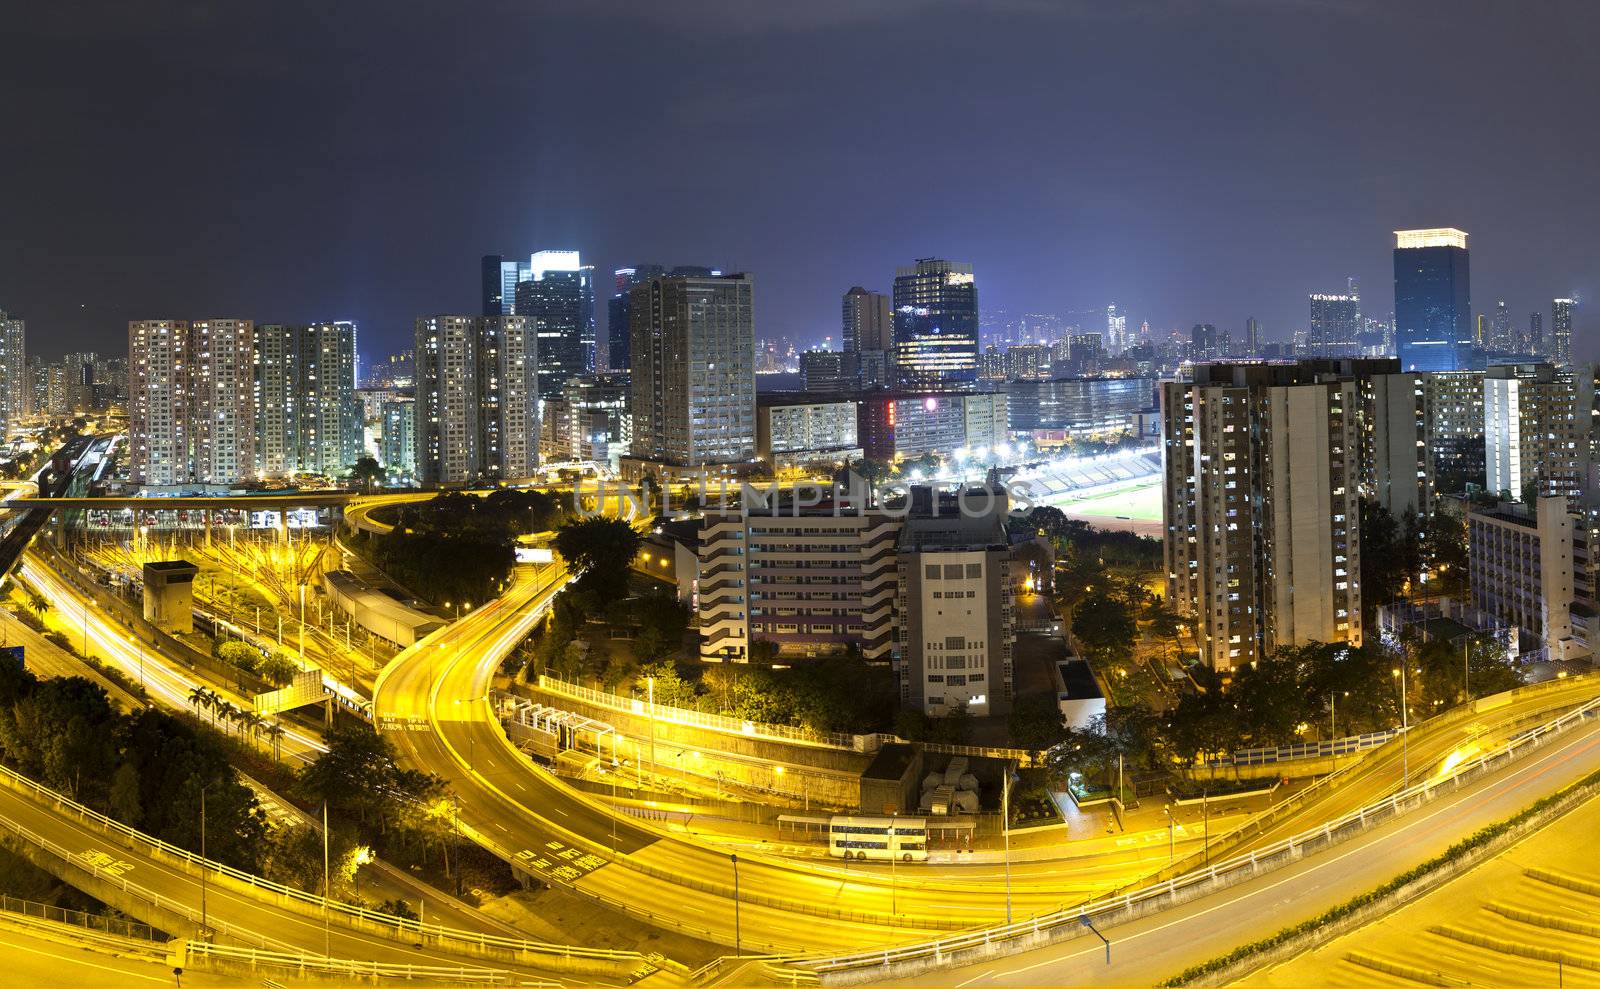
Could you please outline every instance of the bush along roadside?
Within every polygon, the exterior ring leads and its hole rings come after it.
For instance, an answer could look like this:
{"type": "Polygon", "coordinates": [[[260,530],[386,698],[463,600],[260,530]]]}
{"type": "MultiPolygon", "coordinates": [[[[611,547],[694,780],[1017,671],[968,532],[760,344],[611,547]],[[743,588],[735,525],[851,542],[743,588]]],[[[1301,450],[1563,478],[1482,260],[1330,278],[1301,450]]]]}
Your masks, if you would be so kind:
{"type": "Polygon", "coordinates": [[[1600,772],[1595,772],[1557,793],[1543,798],[1511,817],[1478,831],[1435,857],[1373,889],[1332,908],[1323,914],[1190,968],[1159,985],[1168,987],[1187,986],[1203,978],[1223,971],[1294,940],[1315,932],[1387,897],[1453,863],[1462,856],[1489,844],[1561,801],[1580,795],[1587,797],[1590,791],[1600,787],[1600,772]]]}

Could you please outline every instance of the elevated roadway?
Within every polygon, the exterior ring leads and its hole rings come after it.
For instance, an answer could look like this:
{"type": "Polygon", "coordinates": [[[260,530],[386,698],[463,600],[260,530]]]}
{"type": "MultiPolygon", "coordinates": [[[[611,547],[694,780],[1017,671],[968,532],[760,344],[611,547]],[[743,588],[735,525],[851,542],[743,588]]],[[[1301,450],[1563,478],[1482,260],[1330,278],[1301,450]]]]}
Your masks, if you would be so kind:
{"type": "MultiPolygon", "coordinates": [[[[459,798],[462,829],[536,878],[564,885],[644,920],[721,943],[777,952],[844,946],[877,946],[918,939],[919,932],[977,927],[1006,920],[1006,873],[995,862],[982,866],[848,865],[831,860],[795,860],[728,847],[614,814],[605,803],[575,790],[529,762],[506,742],[486,698],[495,666],[530,628],[561,582],[522,575],[511,593],[398,657],[381,676],[374,701],[379,722],[410,764],[444,777],[459,798]],[[733,854],[739,854],[738,910],[733,885],[733,854]]],[[[1163,836],[1130,848],[1063,849],[1063,860],[1017,864],[1012,869],[1010,897],[1013,918],[1024,918],[1082,901],[1166,866],[1170,851],[1163,836]]],[[[1398,745],[1371,764],[1352,767],[1350,793],[1329,786],[1329,797],[1306,813],[1324,819],[1352,810],[1368,795],[1398,788],[1398,745]]],[[[1575,684],[1484,713],[1482,728],[1492,734],[1539,710],[1556,709],[1597,691],[1594,683],[1575,684]]],[[[1412,748],[1414,780],[1432,771],[1465,737],[1453,730],[1412,748]]]]}

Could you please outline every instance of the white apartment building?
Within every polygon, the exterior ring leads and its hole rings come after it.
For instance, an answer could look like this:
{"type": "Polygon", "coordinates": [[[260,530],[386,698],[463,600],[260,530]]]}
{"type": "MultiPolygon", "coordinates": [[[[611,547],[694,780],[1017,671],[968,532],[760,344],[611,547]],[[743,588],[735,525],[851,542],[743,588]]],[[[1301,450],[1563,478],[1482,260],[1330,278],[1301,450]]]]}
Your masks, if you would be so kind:
{"type": "Polygon", "coordinates": [[[777,398],[772,401],[759,401],[757,409],[757,457],[776,469],[828,462],[841,463],[860,458],[863,454],[857,435],[857,404],[853,401],[818,402],[777,398]]]}
{"type": "Polygon", "coordinates": [[[972,514],[949,507],[932,516],[914,515],[905,522],[897,549],[898,577],[897,621],[900,643],[897,664],[903,704],[939,718],[963,710],[976,717],[1009,713],[1013,698],[1012,648],[1015,634],[1009,545],[1005,529],[1005,496],[993,495],[990,511],[982,512],[983,496],[974,497],[972,514]]]}
{"type": "Polygon", "coordinates": [[[1470,595],[1474,607],[1520,631],[1525,652],[1539,650],[1550,660],[1580,659],[1591,654],[1590,637],[1594,615],[1589,569],[1589,533],[1569,511],[1566,497],[1546,495],[1532,507],[1509,503],[1492,509],[1474,510],[1468,515],[1470,595]]]}

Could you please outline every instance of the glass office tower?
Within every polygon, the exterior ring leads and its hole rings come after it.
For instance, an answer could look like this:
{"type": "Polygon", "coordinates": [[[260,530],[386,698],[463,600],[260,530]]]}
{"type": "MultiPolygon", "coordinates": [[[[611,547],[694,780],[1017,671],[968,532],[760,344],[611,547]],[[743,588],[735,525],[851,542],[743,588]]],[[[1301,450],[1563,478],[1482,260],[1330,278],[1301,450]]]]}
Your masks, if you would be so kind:
{"type": "Polygon", "coordinates": [[[903,388],[919,390],[947,390],[971,387],[978,377],[978,315],[975,284],[971,266],[939,259],[919,259],[914,267],[898,269],[893,288],[893,323],[898,379],[903,388]]]}
{"type": "Polygon", "coordinates": [[[1394,255],[1396,344],[1402,370],[1423,372],[1464,370],[1482,367],[1481,354],[1474,343],[1471,324],[1469,261],[1466,232],[1451,228],[1397,231],[1394,255]]]}

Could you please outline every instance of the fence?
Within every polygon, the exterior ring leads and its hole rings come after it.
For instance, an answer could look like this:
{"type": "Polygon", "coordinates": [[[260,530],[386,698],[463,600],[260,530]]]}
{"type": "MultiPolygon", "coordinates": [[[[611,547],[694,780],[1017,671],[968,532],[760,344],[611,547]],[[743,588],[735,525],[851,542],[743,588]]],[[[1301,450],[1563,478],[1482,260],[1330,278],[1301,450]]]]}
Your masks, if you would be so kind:
{"type": "Polygon", "coordinates": [[[90,930],[130,939],[148,941],[161,944],[169,940],[163,933],[146,924],[51,905],[0,894],[0,911],[19,914],[23,916],[76,926],[90,930]]]}
{"type": "Polygon", "coordinates": [[[208,962],[216,966],[243,966],[253,970],[263,968],[291,970],[299,976],[316,975],[346,978],[426,980],[431,982],[529,986],[553,989],[561,984],[557,982],[529,979],[519,976],[513,980],[510,973],[502,970],[461,967],[430,966],[328,958],[287,952],[275,952],[198,942],[187,942],[184,951],[186,960],[208,962]]]}
{"type": "Polygon", "coordinates": [[[1288,746],[1258,748],[1234,750],[1231,754],[1212,761],[1207,765],[1229,766],[1243,766],[1267,764],[1304,758],[1326,757],[1346,754],[1378,746],[1399,735],[1399,730],[1388,730],[1331,740],[1293,744],[1288,746]]]}
{"type": "MultiPolygon", "coordinates": [[[[653,717],[655,721],[759,739],[831,748],[860,753],[873,753],[887,743],[905,743],[899,736],[882,733],[856,734],[814,731],[804,727],[763,723],[658,704],[652,706],[645,700],[592,689],[541,674],[537,683],[540,690],[563,695],[604,708],[642,717],[653,717]]],[[[1033,761],[1032,753],[1023,750],[927,742],[919,744],[927,751],[945,754],[1015,759],[1026,765],[1033,761]]]]}
{"type": "Polygon", "coordinates": [[[828,975],[841,984],[890,975],[872,970],[894,968],[894,976],[941,965],[966,963],[1081,935],[1083,917],[1098,921],[1105,928],[1185,902],[1245,880],[1302,857],[1306,852],[1336,844],[1429,802],[1444,793],[1457,791],[1465,782],[1517,758],[1600,711],[1600,699],[1594,699],[1531,732],[1456,768],[1450,775],[1415,785],[1377,802],[1272,845],[1151,886],[1075,906],[1010,925],[972,931],[937,940],[862,953],[821,958],[793,959],[791,963],[828,975]]]}
{"type": "MultiPolygon", "coordinates": [[[[128,845],[144,848],[148,854],[178,860],[185,868],[225,877],[275,898],[281,906],[328,913],[347,925],[374,929],[407,941],[429,941],[442,950],[511,953],[567,962],[586,961],[605,963],[608,969],[640,962],[640,953],[551,944],[448,928],[383,913],[298,890],[200,856],[135,829],[80,804],[5,767],[0,767],[0,783],[81,821],[122,837],[128,845]]],[[[199,914],[187,905],[140,887],[0,814],[0,823],[20,836],[159,908],[198,922],[199,914]]],[[[210,928],[265,947],[294,948],[244,929],[231,929],[208,916],[210,928]]]]}
{"type": "MultiPolygon", "coordinates": [[[[817,732],[801,727],[761,723],[657,704],[653,706],[653,716],[656,721],[764,739],[861,751],[857,746],[862,736],[833,732],[817,732]]],[[[652,706],[645,700],[613,694],[584,687],[544,675],[539,676],[539,689],[562,694],[602,707],[640,716],[651,716],[652,706]]]]}

